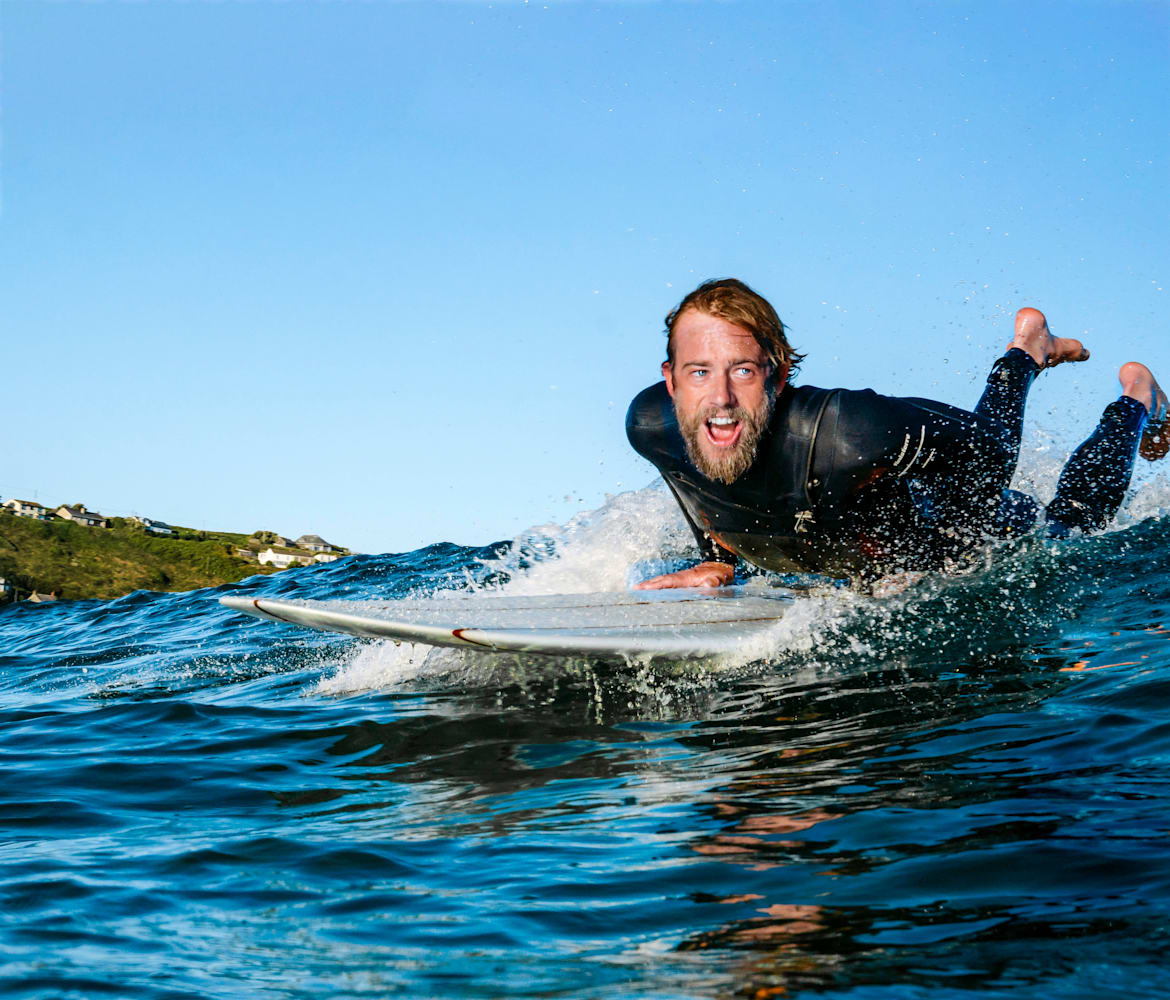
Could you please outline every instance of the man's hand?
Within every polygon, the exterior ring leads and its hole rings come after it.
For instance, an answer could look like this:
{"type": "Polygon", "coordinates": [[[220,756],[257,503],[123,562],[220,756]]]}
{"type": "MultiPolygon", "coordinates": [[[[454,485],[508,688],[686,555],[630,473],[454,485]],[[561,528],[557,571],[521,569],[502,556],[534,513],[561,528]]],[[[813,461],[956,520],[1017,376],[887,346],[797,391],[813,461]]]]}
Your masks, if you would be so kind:
{"type": "Polygon", "coordinates": [[[641,590],[686,588],[701,587],[722,587],[731,585],[734,579],[734,565],[718,562],[704,562],[688,569],[651,578],[635,585],[632,589],[641,590]]]}

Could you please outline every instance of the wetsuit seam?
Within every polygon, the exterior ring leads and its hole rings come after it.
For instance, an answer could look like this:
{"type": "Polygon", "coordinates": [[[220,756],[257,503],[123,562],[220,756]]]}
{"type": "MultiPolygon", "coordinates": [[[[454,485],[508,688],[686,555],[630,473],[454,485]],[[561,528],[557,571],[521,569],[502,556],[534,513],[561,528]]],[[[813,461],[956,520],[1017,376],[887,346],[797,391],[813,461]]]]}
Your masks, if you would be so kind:
{"type": "Polygon", "coordinates": [[[813,469],[815,448],[817,438],[825,411],[830,403],[841,390],[829,390],[819,408],[810,434],[802,486],[802,490],[808,509],[814,508],[817,504],[812,497],[809,490],[809,484],[813,469]]]}

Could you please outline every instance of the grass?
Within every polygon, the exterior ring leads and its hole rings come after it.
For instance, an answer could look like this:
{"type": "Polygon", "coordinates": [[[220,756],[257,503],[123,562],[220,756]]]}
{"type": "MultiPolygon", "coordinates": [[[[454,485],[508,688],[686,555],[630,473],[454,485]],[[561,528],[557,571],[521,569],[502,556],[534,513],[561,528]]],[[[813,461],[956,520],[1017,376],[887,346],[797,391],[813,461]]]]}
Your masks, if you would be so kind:
{"type": "Polygon", "coordinates": [[[244,577],[276,570],[234,556],[233,549],[248,547],[248,535],[177,528],[174,536],[156,536],[121,518],[112,518],[110,529],[88,527],[61,520],[44,522],[18,517],[7,511],[0,513],[0,575],[17,588],[19,598],[34,590],[64,599],[114,598],[136,590],[180,591],[238,581],[244,577]]]}

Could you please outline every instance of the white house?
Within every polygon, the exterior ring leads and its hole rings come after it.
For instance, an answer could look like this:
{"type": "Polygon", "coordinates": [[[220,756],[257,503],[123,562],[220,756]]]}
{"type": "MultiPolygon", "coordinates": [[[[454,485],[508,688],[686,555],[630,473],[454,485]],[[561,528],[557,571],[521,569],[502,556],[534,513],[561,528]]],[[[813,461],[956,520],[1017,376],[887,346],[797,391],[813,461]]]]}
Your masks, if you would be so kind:
{"type": "Polygon", "coordinates": [[[109,521],[98,513],[87,511],[83,504],[75,507],[62,505],[55,510],[56,516],[62,519],[92,527],[109,528],[109,521]]]}
{"type": "Polygon", "coordinates": [[[162,535],[170,535],[174,534],[174,530],[166,523],[146,517],[141,517],[133,514],[129,519],[145,528],[146,532],[162,535]]]}
{"type": "Polygon", "coordinates": [[[3,506],[11,511],[17,516],[30,518],[44,521],[51,520],[54,516],[51,511],[38,503],[15,499],[4,500],[3,506]]]}
{"type": "Polygon", "coordinates": [[[257,558],[259,563],[273,565],[282,569],[294,564],[306,565],[312,562],[312,557],[302,554],[278,552],[271,547],[265,551],[260,553],[257,558]]]}
{"type": "Polygon", "coordinates": [[[327,553],[318,553],[313,558],[314,563],[324,563],[336,561],[341,557],[339,555],[327,553]]]}

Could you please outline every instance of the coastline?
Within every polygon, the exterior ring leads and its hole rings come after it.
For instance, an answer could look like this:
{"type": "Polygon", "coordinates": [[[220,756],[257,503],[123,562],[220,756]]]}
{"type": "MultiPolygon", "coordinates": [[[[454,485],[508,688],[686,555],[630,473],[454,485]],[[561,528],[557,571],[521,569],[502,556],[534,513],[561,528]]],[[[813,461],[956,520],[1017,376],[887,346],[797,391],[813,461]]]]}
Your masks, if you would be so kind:
{"type": "Polygon", "coordinates": [[[259,564],[256,557],[269,545],[243,533],[198,530],[174,526],[170,536],[156,536],[127,518],[109,517],[109,527],[91,527],[62,520],[38,521],[0,510],[0,577],[5,585],[0,605],[28,599],[31,595],[50,600],[113,599],[137,590],[177,592],[234,582],[250,576],[284,571],[282,567],[259,564]]]}

